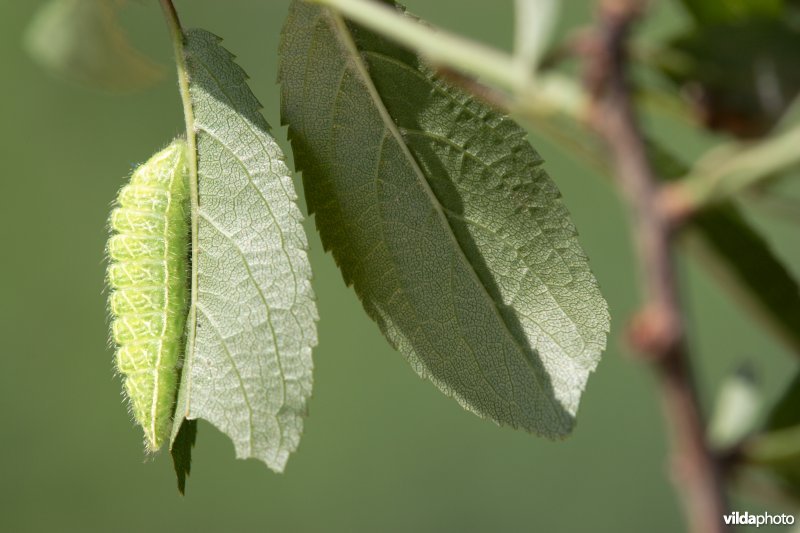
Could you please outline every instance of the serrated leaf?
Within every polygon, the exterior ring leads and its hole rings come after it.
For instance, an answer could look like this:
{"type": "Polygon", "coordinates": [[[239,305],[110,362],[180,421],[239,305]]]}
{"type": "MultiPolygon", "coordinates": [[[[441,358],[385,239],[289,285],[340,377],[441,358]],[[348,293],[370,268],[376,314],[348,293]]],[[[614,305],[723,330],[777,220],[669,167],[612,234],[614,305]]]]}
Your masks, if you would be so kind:
{"type": "Polygon", "coordinates": [[[219,38],[203,30],[189,30],[185,35],[185,53],[192,107],[197,154],[198,208],[194,214],[197,220],[196,283],[187,330],[188,341],[173,433],[173,439],[184,421],[203,417],[232,438],[238,458],[257,458],[276,471],[283,470],[290,454],[298,445],[312,385],[311,349],[317,342],[315,325],[317,314],[310,282],[311,272],[306,252],[307,244],[291,178],[278,145],[269,133],[269,126],[259,112],[261,106],[247,86],[245,73],[235,64],[230,53],[219,45],[219,38]]]}
{"type": "Polygon", "coordinates": [[[39,8],[26,31],[24,41],[26,50],[38,63],[57,76],[83,84],[116,91],[129,91],[149,86],[163,77],[163,69],[132,47],[117,19],[115,3],[107,0],[50,0],[39,8]]]}
{"type": "Polygon", "coordinates": [[[347,283],[353,285],[369,315],[377,321],[390,343],[406,356],[415,370],[470,411],[496,421],[551,437],[565,435],[572,429],[580,395],[604,348],[610,316],[556,187],[542,168],[542,161],[517,124],[437,78],[415,56],[324,9],[294,1],[281,38],[282,119],[288,123],[297,168],[302,170],[308,203],[326,248],[332,251],[347,283]]]}

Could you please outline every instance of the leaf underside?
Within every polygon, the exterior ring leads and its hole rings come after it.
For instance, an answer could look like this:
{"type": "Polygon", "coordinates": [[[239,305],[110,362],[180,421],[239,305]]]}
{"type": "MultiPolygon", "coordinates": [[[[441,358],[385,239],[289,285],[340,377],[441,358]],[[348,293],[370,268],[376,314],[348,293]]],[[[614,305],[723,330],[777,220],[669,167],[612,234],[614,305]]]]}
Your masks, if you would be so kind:
{"type": "Polygon", "coordinates": [[[280,150],[260,112],[260,105],[247,86],[245,73],[234,63],[232,55],[218,44],[221,39],[203,30],[189,30],[185,35],[185,49],[195,130],[197,150],[198,203],[197,217],[196,284],[187,329],[187,347],[173,430],[173,445],[184,420],[204,418],[232,438],[238,458],[258,458],[275,471],[283,471],[290,453],[297,448],[312,386],[311,350],[317,341],[315,325],[318,316],[310,283],[311,272],[307,257],[307,243],[291,177],[280,150]]]}
{"type": "Polygon", "coordinates": [[[580,395],[605,346],[610,317],[557,189],[542,168],[542,161],[517,124],[442,81],[410,53],[322,8],[294,1],[282,35],[280,73],[283,121],[288,123],[296,165],[302,172],[310,212],[315,214],[324,247],[332,251],[347,284],[353,285],[369,315],[376,320],[391,344],[407,357],[415,371],[470,411],[492,420],[551,437],[566,435],[572,429],[580,395]]]}

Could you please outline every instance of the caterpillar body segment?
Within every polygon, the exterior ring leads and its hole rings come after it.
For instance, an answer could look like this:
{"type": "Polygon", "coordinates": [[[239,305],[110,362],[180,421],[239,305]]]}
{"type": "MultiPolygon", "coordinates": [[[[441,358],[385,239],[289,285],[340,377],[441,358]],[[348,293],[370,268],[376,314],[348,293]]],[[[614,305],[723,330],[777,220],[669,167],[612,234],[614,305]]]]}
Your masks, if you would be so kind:
{"type": "Polygon", "coordinates": [[[112,233],[108,245],[109,259],[108,280],[111,290],[109,301],[113,319],[112,335],[116,348],[116,368],[124,376],[124,385],[135,420],[144,430],[146,450],[156,452],[169,436],[184,342],[183,338],[188,305],[189,196],[188,189],[188,151],[185,141],[178,139],[134,171],[128,184],[120,192],[110,219],[112,233]]]}

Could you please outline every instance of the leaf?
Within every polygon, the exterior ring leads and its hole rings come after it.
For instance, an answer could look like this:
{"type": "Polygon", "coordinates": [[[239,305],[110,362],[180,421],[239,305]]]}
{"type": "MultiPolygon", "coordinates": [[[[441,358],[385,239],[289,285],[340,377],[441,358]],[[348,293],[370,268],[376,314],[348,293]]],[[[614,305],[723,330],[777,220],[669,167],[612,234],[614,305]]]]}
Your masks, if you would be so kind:
{"type": "Polygon", "coordinates": [[[787,495],[800,501],[800,408],[800,373],[798,373],[772,408],[761,432],[744,444],[742,453],[749,462],[771,472],[778,482],[779,486],[787,495]]]}
{"type": "Polygon", "coordinates": [[[779,430],[788,428],[793,426],[800,425],[800,371],[790,383],[785,390],[781,397],[772,408],[766,422],[766,428],[769,430],[779,430]]]}
{"type": "Polygon", "coordinates": [[[352,284],[369,314],[417,372],[469,410],[481,416],[550,437],[566,435],[572,429],[580,395],[605,346],[610,316],[555,186],[542,168],[542,162],[517,124],[438,79],[415,56],[324,9],[294,1],[282,35],[280,76],[283,120],[288,123],[296,164],[302,172],[310,212],[314,213],[324,246],[332,251],[347,284],[352,284]]]}
{"type": "Polygon", "coordinates": [[[317,342],[315,324],[317,313],[310,281],[311,273],[306,252],[307,246],[292,180],[280,150],[259,111],[260,105],[247,86],[245,73],[235,64],[231,55],[217,43],[221,39],[203,30],[189,30],[185,35],[185,53],[189,79],[197,157],[198,208],[193,214],[197,223],[197,249],[193,275],[196,282],[187,330],[187,347],[173,432],[173,447],[183,420],[203,418],[215,425],[233,440],[238,458],[257,458],[276,471],[283,471],[290,453],[298,446],[312,384],[312,348],[317,342]]]}
{"type": "Polygon", "coordinates": [[[794,278],[761,235],[750,225],[732,203],[706,209],[698,214],[686,231],[687,242],[701,258],[705,259],[718,281],[722,283],[752,312],[766,323],[796,354],[800,354],[800,288],[794,278]]]}
{"type": "Polygon", "coordinates": [[[59,77],[83,84],[114,91],[127,91],[139,89],[152,85],[163,77],[163,69],[132,47],[117,19],[115,3],[107,0],[51,0],[39,8],[25,33],[24,44],[29,54],[45,68],[59,77]]]}
{"type": "Polygon", "coordinates": [[[197,429],[197,420],[186,420],[181,424],[178,432],[170,448],[170,451],[178,483],[178,489],[181,494],[185,494],[186,478],[190,475],[191,469],[191,453],[196,441],[197,429]]]}
{"type": "Polygon", "coordinates": [[[772,128],[800,92],[800,80],[794,51],[800,47],[800,30],[781,18],[771,19],[756,18],[743,23],[731,22],[693,28],[669,42],[667,48],[656,55],[656,61],[660,69],[676,83],[686,88],[700,117],[710,128],[728,131],[740,137],[749,138],[761,136],[772,128]]]}
{"type": "Polygon", "coordinates": [[[711,24],[725,22],[733,22],[756,18],[777,18],[783,14],[784,4],[783,0],[682,0],[683,5],[699,24],[711,24]]]}

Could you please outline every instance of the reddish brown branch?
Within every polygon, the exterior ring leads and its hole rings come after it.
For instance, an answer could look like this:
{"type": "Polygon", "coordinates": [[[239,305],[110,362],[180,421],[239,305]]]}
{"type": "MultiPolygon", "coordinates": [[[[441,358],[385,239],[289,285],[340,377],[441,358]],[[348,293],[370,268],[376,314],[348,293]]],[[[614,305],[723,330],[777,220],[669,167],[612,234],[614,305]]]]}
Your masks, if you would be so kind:
{"type": "Polygon", "coordinates": [[[593,96],[592,124],[607,143],[615,164],[617,183],[629,206],[641,270],[645,305],[632,321],[630,339],[636,351],[647,356],[657,375],[665,416],[672,436],[673,472],[674,481],[683,500],[691,531],[698,533],[725,532],[723,516],[727,511],[726,500],[717,465],[705,439],[705,427],[688,360],[676,272],[673,262],[670,219],[660,207],[658,181],[648,158],[646,144],[637,123],[626,73],[627,62],[625,44],[630,26],[640,14],[641,3],[634,0],[603,0],[600,5],[598,27],[592,46],[588,48],[587,86],[593,96]]]}

